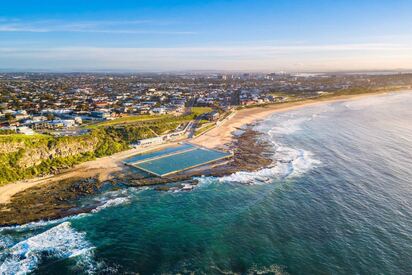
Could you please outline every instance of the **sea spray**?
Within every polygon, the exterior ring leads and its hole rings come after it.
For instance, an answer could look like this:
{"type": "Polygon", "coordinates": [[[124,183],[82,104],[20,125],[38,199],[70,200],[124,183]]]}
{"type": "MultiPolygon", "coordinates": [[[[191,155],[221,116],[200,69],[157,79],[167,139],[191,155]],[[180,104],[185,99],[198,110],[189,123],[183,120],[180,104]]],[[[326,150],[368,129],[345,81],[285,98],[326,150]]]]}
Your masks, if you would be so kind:
{"type": "Polygon", "coordinates": [[[76,257],[84,257],[89,258],[93,257],[93,252],[94,247],[85,239],[85,233],[78,232],[72,228],[70,222],[64,222],[46,231],[18,243],[1,254],[1,260],[3,261],[0,267],[0,274],[25,274],[34,271],[44,258],[51,258],[62,259],[76,257]]]}
{"type": "Polygon", "coordinates": [[[108,192],[94,199],[98,201],[100,205],[98,206],[89,213],[82,213],[75,215],[53,220],[31,222],[27,224],[3,227],[0,228],[0,260],[4,255],[4,251],[11,248],[18,243],[29,239],[42,231],[49,230],[54,226],[68,222],[85,218],[91,215],[96,214],[107,208],[114,207],[130,203],[132,199],[136,197],[141,192],[149,188],[137,188],[129,187],[131,188],[108,192]]]}
{"type": "MultiPolygon", "coordinates": [[[[115,191],[110,191],[104,194],[93,199],[95,203],[98,202],[99,206],[92,210],[93,213],[96,213],[108,207],[118,206],[129,202],[134,195],[135,197],[138,193],[148,189],[149,188],[138,188],[131,187],[115,191]]],[[[51,220],[31,222],[26,224],[11,226],[0,227],[0,233],[5,234],[12,232],[16,233],[17,232],[31,231],[39,229],[44,228],[64,222],[85,217],[89,215],[88,213],[82,213],[72,216],[68,216],[63,218],[51,220]]]]}
{"type": "Polygon", "coordinates": [[[111,199],[107,201],[102,205],[92,210],[92,213],[95,213],[100,212],[100,211],[109,207],[117,206],[125,204],[130,202],[130,199],[126,197],[121,197],[117,198],[111,199]]]}
{"type": "Polygon", "coordinates": [[[315,167],[319,166],[321,162],[313,157],[311,152],[300,149],[296,149],[284,146],[279,146],[275,151],[273,156],[274,160],[272,165],[270,167],[264,168],[254,172],[247,172],[243,171],[237,172],[231,175],[218,178],[219,182],[236,182],[248,184],[262,184],[300,176],[315,167]]]}
{"type": "Polygon", "coordinates": [[[252,172],[240,171],[228,176],[225,176],[218,179],[219,182],[237,182],[247,184],[264,184],[300,176],[321,164],[321,162],[315,158],[314,154],[310,151],[298,148],[294,148],[281,143],[279,140],[284,136],[291,135],[301,130],[301,125],[318,117],[322,113],[332,109],[325,107],[310,116],[299,117],[294,113],[283,115],[288,118],[282,120],[275,124],[270,120],[264,121],[254,127],[254,129],[262,133],[261,138],[266,142],[273,145],[270,151],[273,162],[271,166],[252,172]]]}

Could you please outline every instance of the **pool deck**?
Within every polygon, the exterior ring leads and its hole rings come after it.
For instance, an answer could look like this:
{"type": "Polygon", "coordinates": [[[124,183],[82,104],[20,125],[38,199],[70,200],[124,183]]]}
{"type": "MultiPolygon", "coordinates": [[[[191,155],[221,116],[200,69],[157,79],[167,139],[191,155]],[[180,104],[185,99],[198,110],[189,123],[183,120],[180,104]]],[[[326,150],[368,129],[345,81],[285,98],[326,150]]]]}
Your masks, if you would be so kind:
{"type": "Polygon", "coordinates": [[[214,149],[207,148],[197,145],[189,143],[183,143],[183,145],[189,145],[190,147],[186,147],[181,150],[170,152],[166,150],[165,154],[161,154],[162,150],[146,153],[147,154],[159,152],[160,154],[155,156],[141,159],[131,162],[127,160],[123,162],[126,165],[136,168],[156,177],[164,177],[198,167],[206,165],[230,158],[233,156],[233,152],[226,152],[214,149]],[[190,166],[185,155],[189,156],[197,152],[199,152],[201,158],[203,152],[206,159],[204,161],[194,158],[194,163],[190,166]],[[175,169],[170,167],[170,163],[176,163],[177,166],[182,166],[175,169]],[[162,167],[162,161],[165,166],[169,165],[169,167],[162,167]],[[217,156],[213,156],[213,154],[217,154],[217,156]],[[165,169],[164,173],[161,172],[165,169]]]}

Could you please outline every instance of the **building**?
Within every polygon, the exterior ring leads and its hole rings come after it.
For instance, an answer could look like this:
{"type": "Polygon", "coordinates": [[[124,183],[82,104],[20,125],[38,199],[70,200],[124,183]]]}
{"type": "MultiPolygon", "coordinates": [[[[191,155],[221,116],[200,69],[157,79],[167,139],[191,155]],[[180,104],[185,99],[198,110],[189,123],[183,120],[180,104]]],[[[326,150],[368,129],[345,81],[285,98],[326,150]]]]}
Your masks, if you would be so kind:
{"type": "Polygon", "coordinates": [[[22,126],[17,128],[17,133],[28,135],[33,135],[36,133],[33,130],[25,126],[22,126]]]}
{"type": "Polygon", "coordinates": [[[91,114],[91,116],[96,118],[103,119],[107,119],[111,117],[111,114],[109,112],[97,111],[92,111],[91,114]]]}
{"type": "Polygon", "coordinates": [[[210,121],[215,121],[219,119],[220,115],[218,111],[212,111],[212,112],[205,114],[205,118],[210,121]]]}
{"type": "Polygon", "coordinates": [[[162,144],[164,141],[163,137],[156,137],[152,138],[149,138],[140,140],[139,139],[135,145],[136,146],[148,146],[162,144]]]}
{"type": "Polygon", "coordinates": [[[162,107],[157,107],[159,108],[153,108],[152,111],[153,113],[160,114],[164,114],[166,113],[166,109],[162,107]]]}

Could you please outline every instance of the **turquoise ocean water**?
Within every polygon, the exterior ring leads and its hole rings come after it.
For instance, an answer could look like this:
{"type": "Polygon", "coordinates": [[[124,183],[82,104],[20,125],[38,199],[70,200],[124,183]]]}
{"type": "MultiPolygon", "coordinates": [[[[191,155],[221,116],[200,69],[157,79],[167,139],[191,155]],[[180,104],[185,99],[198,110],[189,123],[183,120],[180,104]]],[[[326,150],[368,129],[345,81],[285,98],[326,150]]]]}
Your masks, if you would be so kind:
{"type": "Polygon", "coordinates": [[[198,186],[191,192],[159,192],[149,188],[132,188],[104,193],[95,198],[105,203],[90,213],[55,221],[33,223],[25,225],[0,229],[0,274],[12,274],[30,272],[37,274],[81,274],[85,273],[124,274],[311,274],[412,274],[412,92],[366,98],[353,101],[325,104],[276,114],[254,127],[263,134],[262,138],[272,144],[273,165],[253,173],[240,172],[223,178],[201,178],[198,186]]]}

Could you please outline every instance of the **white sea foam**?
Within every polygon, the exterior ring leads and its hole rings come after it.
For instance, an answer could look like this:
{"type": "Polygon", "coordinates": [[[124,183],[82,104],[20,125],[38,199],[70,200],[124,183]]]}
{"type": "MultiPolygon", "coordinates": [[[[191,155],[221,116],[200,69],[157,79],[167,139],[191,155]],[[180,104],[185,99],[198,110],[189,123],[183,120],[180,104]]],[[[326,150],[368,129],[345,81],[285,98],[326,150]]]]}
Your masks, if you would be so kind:
{"type": "Polygon", "coordinates": [[[292,134],[298,131],[302,130],[302,124],[304,123],[320,117],[325,113],[333,110],[336,108],[330,104],[324,104],[326,105],[316,106],[316,108],[307,108],[292,112],[278,113],[263,121],[255,126],[254,129],[263,133],[269,133],[269,132],[273,135],[287,135],[292,134]]]}
{"type": "Polygon", "coordinates": [[[226,181],[250,184],[260,184],[269,183],[275,180],[297,177],[310,170],[320,164],[320,161],[314,159],[313,154],[308,151],[290,148],[291,147],[281,146],[276,151],[274,155],[275,160],[272,166],[267,168],[264,168],[255,172],[245,172],[243,171],[237,172],[231,175],[219,178],[219,181],[223,182],[226,181]]]}
{"type": "Polygon", "coordinates": [[[93,210],[92,209],[92,213],[96,213],[99,212],[104,209],[111,207],[113,207],[130,203],[132,199],[138,195],[139,193],[149,189],[148,187],[136,188],[131,187],[129,188],[107,192],[97,199],[99,201],[104,203],[93,210]]]}
{"type": "Polygon", "coordinates": [[[93,247],[85,238],[85,233],[78,232],[72,228],[70,222],[64,222],[44,232],[34,236],[20,242],[5,251],[0,255],[3,262],[0,267],[0,274],[26,274],[36,269],[44,257],[51,258],[65,259],[75,257],[79,259],[78,264],[87,269],[93,269],[93,247]]]}
{"type": "Polygon", "coordinates": [[[310,120],[310,118],[297,118],[295,119],[289,119],[281,122],[276,126],[272,127],[269,131],[270,134],[275,135],[273,134],[280,135],[288,135],[296,132],[302,129],[301,124],[306,121],[310,120]]]}
{"type": "MultiPolygon", "coordinates": [[[[379,109],[384,106],[386,107],[390,104],[398,104],[403,105],[404,102],[410,101],[412,94],[410,89],[408,93],[404,93],[392,92],[380,95],[363,98],[351,101],[347,101],[342,103],[345,107],[351,110],[363,110],[368,108],[379,109]]],[[[398,105],[397,108],[401,108],[398,105]]]]}
{"type": "Polygon", "coordinates": [[[26,224],[20,225],[1,227],[0,229],[0,233],[3,233],[9,231],[17,232],[21,232],[39,229],[39,228],[43,228],[49,226],[58,224],[66,221],[83,217],[87,215],[86,213],[82,213],[74,216],[70,216],[58,219],[45,221],[41,221],[31,222],[26,224]]]}
{"type": "Polygon", "coordinates": [[[11,238],[7,236],[0,236],[0,251],[1,251],[9,247],[13,244],[13,242],[12,238],[11,238]]]}
{"type": "Polygon", "coordinates": [[[331,106],[326,106],[313,114],[301,116],[295,113],[285,114],[281,119],[271,120],[267,120],[254,128],[257,130],[266,134],[263,138],[269,143],[273,144],[273,154],[272,156],[273,162],[271,166],[254,172],[247,172],[241,171],[228,176],[223,177],[218,180],[222,182],[226,181],[253,184],[260,184],[269,183],[275,180],[297,177],[318,166],[321,162],[315,159],[313,153],[307,150],[287,146],[279,142],[282,137],[293,134],[301,130],[303,123],[319,117],[320,114],[330,110],[331,106]]]}
{"type": "Polygon", "coordinates": [[[102,210],[107,208],[121,205],[125,204],[130,203],[130,198],[126,197],[120,197],[112,199],[111,199],[105,202],[103,205],[99,206],[93,210],[92,209],[92,213],[96,213],[102,210]]]}
{"type": "Polygon", "coordinates": [[[369,97],[352,101],[347,101],[343,103],[344,104],[342,105],[351,110],[363,110],[371,107],[375,108],[378,107],[378,108],[383,105],[387,106],[389,102],[390,103],[397,102],[402,102],[404,99],[402,94],[393,94],[392,96],[384,95],[369,97]]]}
{"type": "Polygon", "coordinates": [[[0,274],[25,274],[34,270],[41,261],[42,256],[61,258],[67,258],[81,256],[76,258],[77,263],[81,268],[79,269],[93,270],[98,265],[92,260],[91,253],[92,247],[84,238],[84,233],[79,233],[72,229],[69,221],[89,216],[99,212],[107,208],[122,205],[130,202],[132,197],[138,193],[147,189],[143,188],[140,189],[130,188],[105,193],[100,197],[96,199],[103,203],[89,213],[84,213],[55,220],[33,222],[22,225],[15,226],[11,226],[0,228],[2,235],[0,239],[0,249],[4,251],[0,256],[0,262],[4,261],[0,267],[0,274]],[[55,226],[42,233],[28,238],[27,235],[32,235],[33,231],[43,229],[51,226],[55,226]],[[23,233],[16,238],[11,236],[17,232],[23,233]]]}
{"type": "Polygon", "coordinates": [[[34,232],[43,229],[66,222],[79,219],[98,213],[104,209],[130,203],[131,199],[135,196],[142,191],[149,189],[147,188],[129,188],[120,190],[108,192],[96,199],[102,203],[102,204],[90,212],[92,213],[83,213],[54,220],[44,221],[31,222],[26,224],[13,226],[1,227],[0,230],[0,251],[11,247],[18,242],[23,240],[29,236],[33,235],[34,232]],[[19,233],[17,235],[14,233],[19,233]]]}
{"type": "MultiPolygon", "coordinates": [[[[96,198],[100,201],[104,203],[96,208],[92,213],[96,213],[103,209],[113,206],[129,203],[132,197],[141,192],[149,188],[130,188],[108,192],[99,198],[96,198]]],[[[88,213],[82,213],[74,216],[70,216],[59,219],[44,221],[31,222],[26,224],[21,225],[1,227],[0,229],[0,233],[8,231],[21,232],[30,230],[34,230],[40,228],[57,224],[67,221],[75,219],[82,218],[89,215],[88,213]]]]}

